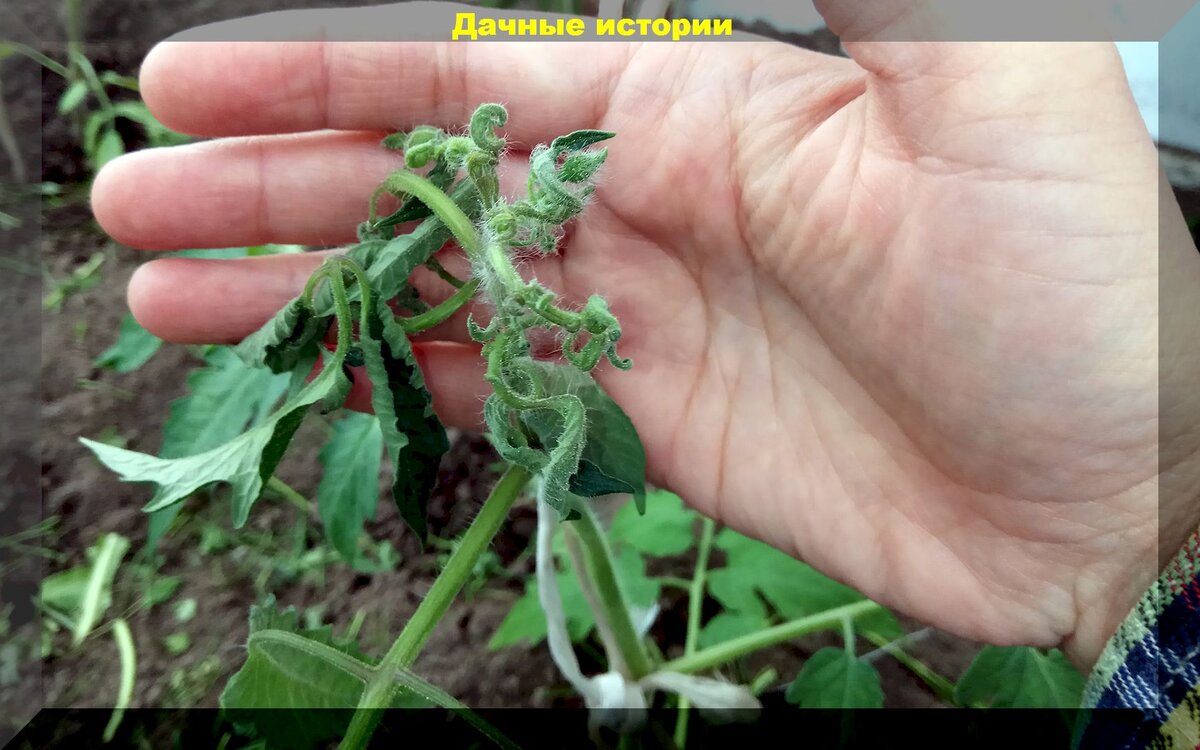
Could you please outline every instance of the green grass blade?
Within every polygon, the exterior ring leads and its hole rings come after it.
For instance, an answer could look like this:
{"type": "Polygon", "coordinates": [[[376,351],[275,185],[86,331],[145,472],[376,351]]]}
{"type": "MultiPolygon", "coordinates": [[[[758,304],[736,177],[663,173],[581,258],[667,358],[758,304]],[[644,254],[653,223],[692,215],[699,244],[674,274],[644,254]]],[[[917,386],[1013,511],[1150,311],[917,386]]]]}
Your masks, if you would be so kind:
{"type": "Polygon", "coordinates": [[[94,627],[111,599],[111,585],[117,569],[129,546],[129,541],[119,534],[109,533],[103,537],[88,579],[80,605],[79,615],[76,619],[73,634],[73,646],[79,646],[94,627]]]}
{"type": "Polygon", "coordinates": [[[132,700],[136,670],[136,651],[128,625],[122,617],[112,621],[112,632],[120,656],[121,672],[116,704],[104,731],[102,739],[106,743],[111,741],[122,720],[124,712],[132,700]]]}

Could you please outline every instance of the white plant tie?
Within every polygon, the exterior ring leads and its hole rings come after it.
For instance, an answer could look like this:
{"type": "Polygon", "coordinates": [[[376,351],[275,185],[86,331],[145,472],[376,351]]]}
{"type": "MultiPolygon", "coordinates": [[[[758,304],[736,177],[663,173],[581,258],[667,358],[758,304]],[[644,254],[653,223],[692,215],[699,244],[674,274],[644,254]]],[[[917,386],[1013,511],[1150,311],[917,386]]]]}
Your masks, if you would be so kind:
{"type": "MultiPolygon", "coordinates": [[[[589,721],[593,729],[602,726],[624,733],[636,730],[645,723],[649,695],[655,691],[674,693],[686,698],[706,715],[718,720],[737,720],[744,711],[760,709],[761,705],[748,688],[717,679],[664,671],[655,672],[636,681],[626,678],[623,658],[612,645],[611,638],[603,638],[610,671],[590,677],[583,674],[571,643],[558,584],[552,542],[558,523],[557,512],[542,500],[539,485],[536,557],[536,571],[539,600],[547,621],[547,641],[552,658],[562,675],[583,698],[590,712],[589,721]]],[[[605,613],[593,604],[593,597],[587,596],[601,634],[611,632],[605,613]]],[[[657,610],[657,606],[649,609],[640,619],[638,630],[642,633],[649,629],[657,610]]],[[[578,570],[582,582],[586,571],[578,570]]]]}

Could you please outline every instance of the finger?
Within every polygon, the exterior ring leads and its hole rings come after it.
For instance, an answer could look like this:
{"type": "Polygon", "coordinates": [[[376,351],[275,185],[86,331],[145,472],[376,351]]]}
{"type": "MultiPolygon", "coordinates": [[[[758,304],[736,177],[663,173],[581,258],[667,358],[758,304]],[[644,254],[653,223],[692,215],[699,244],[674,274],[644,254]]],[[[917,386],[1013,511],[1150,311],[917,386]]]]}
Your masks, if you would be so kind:
{"type": "MultiPolygon", "coordinates": [[[[918,109],[937,111],[946,108],[929,106],[930,94],[958,91],[984,99],[1014,89],[1013,82],[1032,91],[1047,91],[1061,95],[1052,84],[1057,80],[1070,80],[1076,72],[1098,65],[1108,72],[1119,59],[1112,44],[1069,45],[1051,44],[978,43],[988,40],[1021,38],[1005,32],[1010,28],[1031,28],[1043,35],[1047,23],[1060,22],[1082,26],[1083,22],[1076,13],[1060,18],[1054,13],[1064,5],[1036,0],[1023,0],[1002,4],[981,0],[896,0],[887,4],[865,0],[815,0],[816,7],[855,61],[877,77],[876,86],[905,91],[906,98],[916,102],[923,97],[927,106],[918,109]],[[955,80],[969,76],[978,86],[954,86],[955,80]],[[1027,85],[1039,81],[1040,87],[1027,85]]],[[[1051,33],[1042,39],[1065,39],[1051,33]]],[[[1103,34],[1081,38],[1106,39],[1103,34]]]]}
{"type": "MultiPolygon", "coordinates": [[[[483,379],[485,365],[477,345],[443,342],[416,342],[412,348],[433,400],[433,407],[439,418],[449,426],[466,430],[479,430],[483,427],[482,405],[490,390],[483,379]]],[[[353,386],[346,402],[347,408],[371,413],[371,384],[363,368],[355,368],[353,386]]]]}
{"type": "Polygon", "coordinates": [[[180,37],[207,41],[167,41],[154,48],[141,66],[141,91],[152,112],[167,126],[185,133],[208,136],[293,132],[327,128],[356,130],[405,129],[420,123],[459,127],[482,101],[503,101],[511,114],[508,135],[528,147],[571,130],[595,126],[605,111],[608,94],[632,47],[619,43],[476,43],[381,41],[420,38],[422,28],[437,31],[426,36],[449,36],[457,7],[447,4],[403,4],[336,11],[288,11],[202,27],[180,37]],[[261,42],[281,38],[306,41],[261,42]]]}
{"type": "MultiPolygon", "coordinates": [[[[259,327],[301,290],[310,274],[328,252],[221,260],[173,258],[153,261],[140,267],[129,284],[129,307],[140,323],[157,336],[180,343],[207,343],[234,344],[259,327]]],[[[458,342],[431,340],[413,341],[414,352],[434,401],[434,409],[445,423],[463,429],[477,429],[482,422],[482,402],[487,392],[482,376],[484,367],[477,344],[469,341],[464,329],[458,342]]],[[[354,384],[346,406],[361,411],[371,412],[371,386],[362,369],[357,367],[354,384]]]]}
{"type": "Polygon", "coordinates": [[[127,299],[130,310],[139,323],[151,333],[168,341],[185,344],[235,344],[256,330],[289,301],[302,291],[308,278],[328,253],[321,252],[220,260],[183,258],[166,258],[145,263],[134,272],[127,289],[127,299]]]}
{"type": "MultiPolygon", "coordinates": [[[[196,247],[246,246],[271,242],[322,245],[354,242],[358,223],[367,218],[370,196],[389,173],[403,166],[402,156],[379,145],[379,134],[329,132],[237,138],[129,153],[107,164],[95,178],[92,190],[92,209],[102,228],[121,243],[145,249],[168,250],[196,247]]],[[[500,175],[506,191],[522,183],[528,172],[526,157],[514,155],[501,161],[500,175]]],[[[381,212],[395,204],[383,201],[381,212]]]]}
{"type": "MultiPolygon", "coordinates": [[[[980,0],[898,0],[888,3],[817,0],[818,9],[856,62],[871,75],[868,87],[868,142],[900,160],[924,160],[928,170],[990,169],[1006,179],[1015,173],[1081,178],[1095,165],[1095,153],[1124,152],[1137,140],[1143,156],[1151,142],[1128,87],[1119,55],[1112,43],[982,43],[966,40],[1003,38],[1003,18],[1014,11],[1007,4],[985,3],[980,0]],[[1042,147],[1028,148],[1031,134],[1042,147]],[[979,143],[990,145],[982,153],[979,143]]],[[[1025,7],[1019,12],[1046,20],[1043,9],[1057,5],[1043,2],[1037,7],[1025,7]]]]}
{"type": "Polygon", "coordinates": [[[1002,4],[987,0],[891,0],[885,3],[874,0],[816,0],[816,5],[832,31],[844,41],[969,42],[1088,41],[1127,38],[1159,38],[1194,4],[1194,0],[1170,0],[1156,5],[1156,12],[1151,14],[1125,14],[1112,5],[1080,3],[1069,0],[1011,0],[1002,4]]]}
{"type": "MultiPolygon", "coordinates": [[[[302,291],[309,277],[330,252],[315,252],[230,259],[163,258],[146,263],[139,267],[129,282],[127,294],[130,310],[141,325],[156,336],[175,343],[196,344],[234,344],[256,330],[302,291]]],[[[419,335],[422,341],[446,340],[468,342],[465,317],[469,312],[484,324],[491,315],[484,302],[471,302],[444,323],[419,335]]],[[[423,267],[415,272],[411,281],[422,299],[432,306],[452,294],[451,286],[423,267]]],[[[459,252],[451,250],[439,256],[450,271],[461,278],[469,277],[469,268],[459,252]]],[[[531,264],[532,271],[545,280],[558,281],[556,257],[550,256],[531,264]]]]}

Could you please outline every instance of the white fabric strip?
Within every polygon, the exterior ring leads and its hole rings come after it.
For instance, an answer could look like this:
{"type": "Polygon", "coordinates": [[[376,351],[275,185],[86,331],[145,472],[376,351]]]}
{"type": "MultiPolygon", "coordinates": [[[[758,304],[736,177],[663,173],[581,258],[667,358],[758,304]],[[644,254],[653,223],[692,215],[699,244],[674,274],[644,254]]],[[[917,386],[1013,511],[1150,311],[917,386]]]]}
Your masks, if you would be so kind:
{"type": "MultiPolygon", "coordinates": [[[[589,723],[623,732],[633,731],[645,723],[648,693],[657,690],[682,695],[699,709],[720,720],[742,719],[745,711],[758,709],[762,706],[746,687],[711,678],[670,672],[655,672],[634,683],[616,670],[588,678],[583,674],[571,643],[557,581],[552,539],[558,525],[557,512],[541,499],[540,487],[537,505],[538,523],[535,566],[539,599],[547,621],[547,642],[554,662],[567,681],[580,693],[590,711],[589,723]]],[[[581,552],[577,549],[571,553],[588,601],[602,634],[607,632],[610,637],[602,638],[609,664],[619,668],[624,663],[612,640],[610,628],[593,591],[589,593],[581,552]]],[[[653,617],[643,617],[642,625],[646,625],[653,617]]]]}

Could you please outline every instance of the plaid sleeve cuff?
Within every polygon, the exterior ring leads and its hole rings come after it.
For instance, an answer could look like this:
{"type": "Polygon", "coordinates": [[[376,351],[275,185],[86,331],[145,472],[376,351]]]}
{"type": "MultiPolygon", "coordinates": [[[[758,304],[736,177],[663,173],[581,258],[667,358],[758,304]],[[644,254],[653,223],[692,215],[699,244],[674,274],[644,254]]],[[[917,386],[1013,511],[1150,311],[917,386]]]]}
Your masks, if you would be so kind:
{"type": "Polygon", "coordinates": [[[1083,704],[1084,709],[1120,709],[1121,721],[1105,721],[1095,712],[1084,727],[1077,746],[1084,748],[1185,748],[1192,750],[1200,749],[1200,530],[1195,532],[1107,643],[1088,681],[1083,704]]]}

